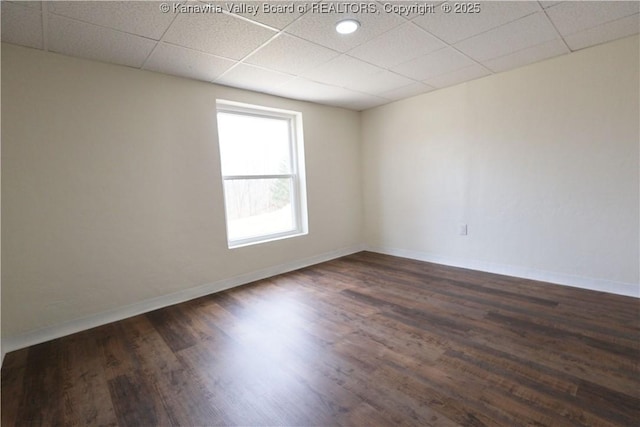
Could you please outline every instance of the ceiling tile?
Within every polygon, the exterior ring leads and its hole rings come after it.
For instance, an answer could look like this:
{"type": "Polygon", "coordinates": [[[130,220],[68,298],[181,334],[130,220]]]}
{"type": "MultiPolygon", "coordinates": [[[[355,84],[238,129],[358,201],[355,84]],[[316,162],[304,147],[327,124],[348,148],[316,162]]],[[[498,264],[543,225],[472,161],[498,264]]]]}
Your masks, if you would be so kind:
{"type": "Polygon", "coordinates": [[[485,61],[482,63],[487,67],[495,72],[500,72],[523,66],[553,57],[569,53],[569,50],[560,38],[531,47],[527,48],[505,56],[485,61]]]}
{"type": "Polygon", "coordinates": [[[562,3],[562,1],[539,1],[540,5],[545,9],[558,4],[562,3]]]}
{"type": "Polygon", "coordinates": [[[349,86],[350,89],[370,94],[376,95],[414,83],[414,81],[408,78],[386,70],[373,74],[360,77],[362,78],[354,79],[349,86]]]}
{"type": "Polygon", "coordinates": [[[358,111],[362,111],[367,109],[376,107],[382,105],[386,104],[390,101],[387,99],[370,95],[354,93],[355,94],[350,95],[348,99],[344,101],[336,101],[333,103],[337,106],[358,111]]]}
{"type": "Polygon", "coordinates": [[[34,8],[24,7],[21,5],[2,1],[0,5],[1,7],[1,41],[39,49],[43,48],[43,36],[41,12],[34,8]]]}
{"type": "Polygon", "coordinates": [[[200,80],[209,82],[214,80],[236,63],[235,61],[196,51],[164,43],[160,43],[145,64],[143,68],[148,70],[200,80]]]}
{"type": "Polygon", "coordinates": [[[484,67],[478,64],[474,64],[470,66],[434,77],[425,80],[425,83],[434,87],[441,88],[451,86],[462,82],[469,81],[492,74],[491,72],[484,67]]]}
{"type": "Polygon", "coordinates": [[[480,13],[444,13],[441,8],[435,8],[435,13],[417,17],[412,20],[420,26],[448,43],[455,43],[517,19],[541,10],[540,5],[535,1],[495,1],[491,2],[479,2],[480,13]]]}
{"type": "Polygon", "coordinates": [[[540,12],[523,18],[463,41],[456,44],[455,47],[478,61],[482,61],[503,56],[514,52],[558,38],[556,31],[546,17],[543,12],[540,12]]]}
{"type": "Polygon", "coordinates": [[[380,5],[375,3],[345,2],[325,2],[312,4],[309,11],[284,30],[287,32],[296,35],[302,38],[341,52],[345,52],[368,41],[377,36],[405,22],[399,15],[391,13],[375,13],[375,11],[380,11],[380,5]],[[336,22],[346,18],[355,18],[361,23],[360,28],[354,34],[342,35],[336,32],[335,28],[336,22]],[[322,8],[344,8],[347,5],[361,5],[366,8],[370,4],[374,13],[362,12],[358,13],[340,13],[332,12],[333,9],[326,11],[322,8]]]}
{"type": "Polygon", "coordinates": [[[475,62],[466,57],[462,54],[451,48],[445,48],[399,65],[392,68],[393,71],[414,79],[422,81],[432,77],[473,65],[475,62]]]}
{"type": "Polygon", "coordinates": [[[350,55],[382,67],[389,68],[436,50],[443,48],[445,44],[408,21],[407,23],[391,30],[357,47],[349,52],[350,55]]]}
{"type": "Polygon", "coordinates": [[[73,56],[136,67],[140,67],[151,52],[156,42],[145,38],[70,19],[56,15],[50,14],[48,19],[49,29],[48,46],[51,51],[73,56]]]}
{"type": "Polygon", "coordinates": [[[564,36],[570,35],[623,17],[639,13],[640,11],[640,2],[636,1],[583,1],[579,2],[564,2],[549,8],[545,11],[560,33],[564,36]]]}
{"type": "Polygon", "coordinates": [[[305,78],[319,82],[338,86],[347,87],[355,81],[368,75],[372,75],[381,72],[382,69],[346,55],[341,55],[303,75],[305,78]]]}
{"type": "Polygon", "coordinates": [[[293,76],[278,72],[240,63],[236,66],[217,79],[215,83],[261,92],[272,93],[276,87],[285,83],[293,78],[293,76]]]}
{"type": "Polygon", "coordinates": [[[1,3],[8,3],[6,2],[12,3],[39,10],[40,12],[42,9],[42,2],[40,1],[4,1],[1,3]]]}
{"type": "Polygon", "coordinates": [[[393,101],[407,98],[429,92],[435,90],[435,88],[420,82],[416,82],[408,85],[379,94],[382,97],[393,101]]]}
{"type": "Polygon", "coordinates": [[[246,21],[240,18],[221,13],[192,13],[188,14],[180,14],[167,32],[163,40],[170,43],[233,59],[241,59],[275,35],[275,31],[246,21]]]}
{"type": "Polygon", "coordinates": [[[352,92],[346,89],[313,81],[298,77],[275,89],[274,93],[283,96],[295,99],[300,99],[312,102],[316,102],[325,104],[330,103],[336,100],[346,100],[352,92]]]}
{"type": "MultiPolygon", "coordinates": [[[[175,12],[163,13],[160,9],[161,2],[149,1],[49,1],[47,4],[48,12],[90,23],[154,39],[159,40],[175,17],[175,12]]],[[[164,2],[171,6],[174,2],[164,2]]]]}
{"type": "Polygon", "coordinates": [[[340,55],[338,52],[323,47],[299,38],[283,33],[272,40],[266,45],[246,59],[244,62],[292,74],[298,74],[307,71],[312,68],[340,55]]]}
{"type": "Polygon", "coordinates": [[[565,41],[572,50],[576,50],[628,36],[638,33],[640,28],[640,15],[636,14],[630,16],[606,23],[572,35],[565,37],[565,41]]]}
{"type": "Polygon", "coordinates": [[[301,16],[305,11],[310,9],[311,1],[288,1],[275,1],[253,2],[234,2],[232,1],[223,3],[225,10],[234,11],[233,13],[246,18],[281,30],[301,16]],[[251,5],[251,9],[246,7],[251,5]],[[239,7],[240,9],[233,9],[239,7]],[[241,9],[245,7],[246,10],[241,9]]]}
{"type": "Polygon", "coordinates": [[[387,99],[375,96],[365,94],[339,87],[316,82],[301,78],[296,78],[277,88],[274,93],[281,96],[323,104],[330,105],[359,110],[387,103],[387,99]]]}

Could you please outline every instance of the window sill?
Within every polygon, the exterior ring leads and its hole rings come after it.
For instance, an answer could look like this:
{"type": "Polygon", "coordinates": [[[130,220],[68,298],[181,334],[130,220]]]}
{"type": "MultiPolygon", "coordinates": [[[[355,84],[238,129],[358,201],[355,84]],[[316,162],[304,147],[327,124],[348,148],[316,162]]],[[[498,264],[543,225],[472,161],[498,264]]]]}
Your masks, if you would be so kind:
{"type": "Polygon", "coordinates": [[[285,234],[269,236],[264,238],[246,239],[240,241],[232,242],[228,242],[228,249],[234,249],[277,241],[301,236],[308,235],[308,231],[300,231],[296,230],[285,234]]]}

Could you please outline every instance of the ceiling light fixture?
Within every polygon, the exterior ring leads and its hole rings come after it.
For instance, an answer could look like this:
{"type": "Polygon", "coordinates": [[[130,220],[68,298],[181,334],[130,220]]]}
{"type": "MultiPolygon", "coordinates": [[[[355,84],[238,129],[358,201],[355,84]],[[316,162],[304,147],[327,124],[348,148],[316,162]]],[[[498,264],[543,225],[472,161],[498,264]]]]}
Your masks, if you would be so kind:
{"type": "Polygon", "coordinates": [[[341,34],[350,34],[355,32],[359,28],[360,24],[357,20],[353,19],[347,19],[339,21],[336,25],[336,31],[341,34]]]}

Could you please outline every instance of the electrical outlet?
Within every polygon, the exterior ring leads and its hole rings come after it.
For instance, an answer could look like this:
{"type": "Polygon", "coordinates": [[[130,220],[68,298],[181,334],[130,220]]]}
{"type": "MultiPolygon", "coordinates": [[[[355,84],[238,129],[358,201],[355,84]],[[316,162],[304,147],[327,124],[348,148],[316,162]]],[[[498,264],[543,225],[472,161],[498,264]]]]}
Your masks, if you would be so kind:
{"type": "Polygon", "coordinates": [[[469,233],[468,232],[467,224],[460,224],[459,227],[459,235],[464,236],[465,236],[469,233]]]}

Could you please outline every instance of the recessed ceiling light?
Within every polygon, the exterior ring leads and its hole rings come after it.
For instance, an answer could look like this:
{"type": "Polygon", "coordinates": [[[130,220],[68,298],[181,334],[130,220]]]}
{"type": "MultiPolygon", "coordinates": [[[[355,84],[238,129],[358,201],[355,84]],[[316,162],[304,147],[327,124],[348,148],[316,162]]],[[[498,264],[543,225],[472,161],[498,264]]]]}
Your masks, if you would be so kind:
{"type": "Polygon", "coordinates": [[[339,21],[336,25],[336,31],[341,34],[350,34],[354,32],[359,28],[360,24],[357,20],[351,19],[344,19],[346,20],[339,21]]]}

